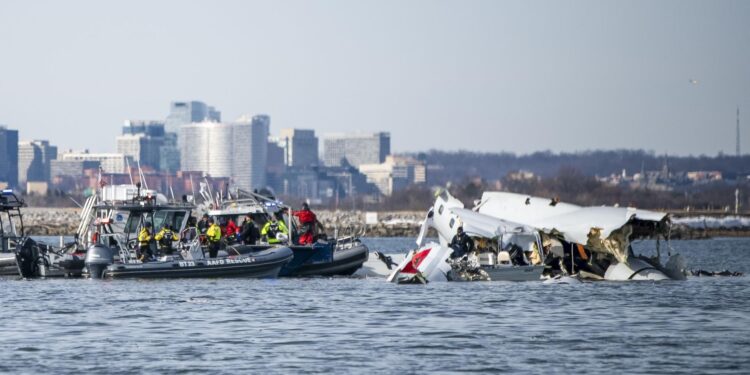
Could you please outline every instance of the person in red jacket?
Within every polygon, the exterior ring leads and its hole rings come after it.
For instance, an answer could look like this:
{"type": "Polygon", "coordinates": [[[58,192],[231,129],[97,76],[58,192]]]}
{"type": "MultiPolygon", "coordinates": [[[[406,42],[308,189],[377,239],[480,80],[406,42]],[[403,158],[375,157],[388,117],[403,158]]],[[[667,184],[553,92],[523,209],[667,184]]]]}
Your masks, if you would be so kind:
{"type": "Polygon", "coordinates": [[[232,218],[229,218],[227,224],[224,229],[224,239],[225,237],[229,243],[234,242],[237,236],[236,236],[239,231],[238,227],[232,218]]]}
{"type": "Polygon", "coordinates": [[[305,245],[312,244],[314,240],[316,225],[319,223],[315,214],[309,209],[309,205],[307,203],[303,203],[302,210],[293,212],[293,215],[297,217],[299,222],[299,236],[298,241],[300,245],[305,245]]]}

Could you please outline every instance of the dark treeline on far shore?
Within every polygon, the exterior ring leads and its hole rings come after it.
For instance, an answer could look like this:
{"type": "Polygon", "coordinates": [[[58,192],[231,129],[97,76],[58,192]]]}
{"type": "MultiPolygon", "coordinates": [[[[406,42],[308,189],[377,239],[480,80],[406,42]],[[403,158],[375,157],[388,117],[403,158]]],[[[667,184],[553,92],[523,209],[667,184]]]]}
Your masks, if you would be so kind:
{"type": "MultiPolygon", "coordinates": [[[[740,210],[745,213],[750,205],[750,183],[729,184],[724,182],[714,182],[679,190],[667,191],[660,191],[645,189],[633,189],[621,186],[610,186],[573,168],[562,167],[555,176],[524,180],[505,178],[494,181],[488,181],[484,179],[465,179],[461,182],[446,185],[452,194],[463,201],[470,208],[474,201],[479,199],[484,191],[505,191],[551,198],[558,197],[561,201],[583,205],[615,205],[662,210],[722,211],[733,212],[735,202],[734,197],[735,189],[740,188],[740,210]]],[[[404,190],[395,193],[379,204],[381,210],[422,210],[432,205],[435,190],[425,186],[412,186],[404,190]]]]}
{"type": "Polygon", "coordinates": [[[735,174],[750,174],[750,154],[739,157],[720,154],[716,156],[676,156],[661,154],[643,150],[616,150],[606,151],[602,150],[567,153],[537,152],[525,155],[518,155],[511,153],[484,153],[465,151],[452,152],[432,150],[428,152],[409,154],[425,161],[429,169],[427,175],[429,185],[441,185],[453,181],[459,181],[469,178],[481,178],[488,181],[501,179],[511,172],[522,170],[529,171],[541,177],[555,177],[563,166],[575,169],[588,176],[604,176],[621,173],[623,169],[630,174],[642,171],[661,170],[666,163],[672,171],[718,171],[731,178],[735,174]]]}
{"type": "MultiPolygon", "coordinates": [[[[343,196],[324,204],[312,204],[318,209],[391,211],[417,210],[421,212],[433,204],[435,190],[448,187],[452,194],[469,206],[485,191],[505,191],[551,198],[557,197],[563,201],[584,205],[617,205],[662,210],[718,211],[733,212],[735,205],[735,191],[739,189],[739,207],[741,212],[750,212],[750,154],[738,157],[719,154],[715,156],[667,156],[641,150],[615,150],[565,153],[540,152],[519,156],[509,153],[489,153],[432,151],[411,155],[426,162],[426,183],[393,190],[392,196],[379,196],[356,194],[352,197],[343,196]],[[687,174],[695,171],[712,172],[697,180],[687,174]],[[630,177],[620,179],[623,172],[630,177]]],[[[75,206],[74,200],[81,203],[85,198],[81,195],[70,195],[57,191],[51,191],[47,196],[24,196],[29,206],[46,207],[75,206]]],[[[305,198],[279,196],[282,200],[296,209],[305,198]]]]}

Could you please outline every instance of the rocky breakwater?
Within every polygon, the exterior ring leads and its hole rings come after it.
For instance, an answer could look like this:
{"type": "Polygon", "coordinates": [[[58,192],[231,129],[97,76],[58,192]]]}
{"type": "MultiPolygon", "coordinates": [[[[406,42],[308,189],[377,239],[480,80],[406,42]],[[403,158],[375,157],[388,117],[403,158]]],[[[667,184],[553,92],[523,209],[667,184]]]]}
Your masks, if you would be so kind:
{"type": "MultiPolygon", "coordinates": [[[[319,220],[325,227],[328,235],[347,236],[353,234],[371,237],[416,237],[419,232],[420,226],[424,216],[423,212],[408,211],[392,212],[379,212],[374,215],[370,212],[368,224],[368,213],[361,211],[330,211],[322,210],[316,212],[319,220]]],[[[52,208],[30,207],[23,210],[26,235],[73,235],[80,223],[80,208],[52,208]]]]}
{"type": "Polygon", "coordinates": [[[22,210],[26,235],[73,235],[77,228],[80,221],[80,208],[51,208],[29,207],[22,210]]]}
{"type": "Polygon", "coordinates": [[[318,211],[317,214],[319,220],[325,227],[329,235],[337,234],[340,237],[352,234],[362,235],[370,237],[416,237],[419,232],[422,220],[424,219],[424,212],[408,211],[367,213],[362,211],[318,211]]]}

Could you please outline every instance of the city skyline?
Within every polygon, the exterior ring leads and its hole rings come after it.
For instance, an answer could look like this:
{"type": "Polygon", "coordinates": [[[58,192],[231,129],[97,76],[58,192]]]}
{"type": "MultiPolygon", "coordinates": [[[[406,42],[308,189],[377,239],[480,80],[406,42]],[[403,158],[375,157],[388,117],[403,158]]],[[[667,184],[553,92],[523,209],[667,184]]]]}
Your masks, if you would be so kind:
{"type": "MultiPolygon", "coordinates": [[[[642,149],[677,155],[735,153],[735,112],[750,107],[750,50],[742,47],[750,44],[750,3],[737,1],[581,2],[566,4],[551,2],[436,1],[392,2],[224,2],[216,5],[176,2],[112,4],[106,6],[91,0],[61,3],[6,2],[0,8],[0,41],[6,57],[1,60],[0,123],[18,130],[22,140],[48,139],[63,149],[115,150],[115,142],[91,142],[95,139],[115,139],[123,119],[163,119],[168,113],[167,103],[178,100],[200,100],[216,106],[229,121],[246,113],[268,113],[279,128],[313,129],[318,133],[387,131],[393,135],[393,152],[420,151],[431,149],[526,153],[546,150],[567,152],[602,149],[642,149]]],[[[743,130],[741,147],[748,150],[748,132],[743,130]]]]}

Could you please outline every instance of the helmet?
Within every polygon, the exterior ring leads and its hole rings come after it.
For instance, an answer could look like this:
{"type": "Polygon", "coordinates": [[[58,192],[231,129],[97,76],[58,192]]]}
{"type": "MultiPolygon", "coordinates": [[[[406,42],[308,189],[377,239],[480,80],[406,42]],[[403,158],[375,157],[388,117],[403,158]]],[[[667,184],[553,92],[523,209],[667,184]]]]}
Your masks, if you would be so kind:
{"type": "Polygon", "coordinates": [[[303,210],[309,210],[309,206],[307,202],[303,202],[302,207],[303,210]]]}
{"type": "Polygon", "coordinates": [[[152,223],[147,221],[148,222],[145,222],[144,226],[148,228],[151,228],[152,227],[152,223]]]}

